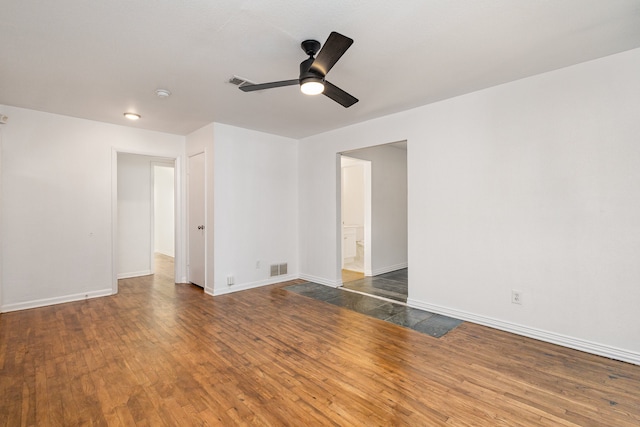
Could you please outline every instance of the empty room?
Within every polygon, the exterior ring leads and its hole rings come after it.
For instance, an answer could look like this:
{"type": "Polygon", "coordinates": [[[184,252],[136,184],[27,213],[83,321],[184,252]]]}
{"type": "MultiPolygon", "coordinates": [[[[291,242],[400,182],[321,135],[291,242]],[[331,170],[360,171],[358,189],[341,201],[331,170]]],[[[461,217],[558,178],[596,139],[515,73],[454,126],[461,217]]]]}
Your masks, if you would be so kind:
{"type": "Polygon", "coordinates": [[[567,0],[291,1],[31,1],[1,0],[0,9],[0,426],[220,425],[275,426],[639,426],[640,420],[640,4],[637,0],[567,0]]]}

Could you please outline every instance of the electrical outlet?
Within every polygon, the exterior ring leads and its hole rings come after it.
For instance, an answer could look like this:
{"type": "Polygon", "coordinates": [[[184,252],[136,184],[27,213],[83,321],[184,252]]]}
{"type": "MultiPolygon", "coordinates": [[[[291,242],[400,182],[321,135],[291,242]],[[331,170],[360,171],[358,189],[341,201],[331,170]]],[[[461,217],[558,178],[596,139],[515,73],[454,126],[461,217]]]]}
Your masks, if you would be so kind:
{"type": "Polygon", "coordinates": [[[523,303],[523,293],[522,291],[514,290],[512,288],[512,293],[511,302],[514,304],[522,305],[523,303]]]}
{"type": "Polygon", "coordinates": [[[227,278],[227,284],[228,286],[232,286],[234,283],[234,277],[232,275],[228,275],[227,278]]]}
{"type": "Polygon", "coordinates": [[[257,259],[256,264],[255,268],[257,269],[260,269],[260,260],[258,260],[257,259]]]}

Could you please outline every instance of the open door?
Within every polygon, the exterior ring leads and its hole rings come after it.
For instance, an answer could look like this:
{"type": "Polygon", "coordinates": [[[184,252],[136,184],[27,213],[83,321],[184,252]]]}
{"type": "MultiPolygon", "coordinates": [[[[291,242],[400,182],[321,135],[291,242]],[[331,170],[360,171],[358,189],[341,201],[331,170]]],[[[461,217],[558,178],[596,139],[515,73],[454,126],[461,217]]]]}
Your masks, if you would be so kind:
{"type": "Polygon", "coordinates": [[[188,162],[188,235],[189,242],[188,247],[188,281],[203,288],[205,287],[205,273],[206,269],[205,262],[205,240],[206,236],[205,223],[205,153],[200,153],[189,157],[188,162]]]}

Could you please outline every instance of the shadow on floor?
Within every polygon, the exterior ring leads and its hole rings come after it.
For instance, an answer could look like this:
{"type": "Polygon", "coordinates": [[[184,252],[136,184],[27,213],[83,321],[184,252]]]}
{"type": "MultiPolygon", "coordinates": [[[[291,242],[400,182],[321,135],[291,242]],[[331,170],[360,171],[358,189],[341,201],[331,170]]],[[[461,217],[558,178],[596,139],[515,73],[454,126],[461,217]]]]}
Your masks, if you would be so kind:
{"type": "Polygon", "coordinates": [[[347,291],[311,282],[287,286],[283,289],[354,311],[362,314],[402,326],[439,338],[440,338],[463,322],[460,320],[409,307],[405,305],[382,300],[374,297],[347,291]]]}

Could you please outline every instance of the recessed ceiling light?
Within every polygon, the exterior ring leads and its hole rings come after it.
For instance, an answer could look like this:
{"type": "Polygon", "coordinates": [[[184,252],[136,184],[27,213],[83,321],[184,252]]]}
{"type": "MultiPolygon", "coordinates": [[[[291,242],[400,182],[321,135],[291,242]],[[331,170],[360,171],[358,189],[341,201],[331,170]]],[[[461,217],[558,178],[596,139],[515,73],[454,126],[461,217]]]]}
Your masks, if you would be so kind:
{"type": "Polygon", "coordinates": [[[124,115],[127,118],[131,120],[137,120],[141,118],[141,115],[135,113],[129,112],[125,112],[124,115]]]}
{"type": "Polygon", "coordinates": [[[171,92],[169,90],[165,89],[158,89],[155,91],[156,95],[160,98],[166,98],[170,96],[171,94],[171,92]]]}

